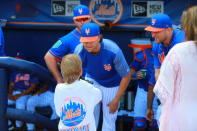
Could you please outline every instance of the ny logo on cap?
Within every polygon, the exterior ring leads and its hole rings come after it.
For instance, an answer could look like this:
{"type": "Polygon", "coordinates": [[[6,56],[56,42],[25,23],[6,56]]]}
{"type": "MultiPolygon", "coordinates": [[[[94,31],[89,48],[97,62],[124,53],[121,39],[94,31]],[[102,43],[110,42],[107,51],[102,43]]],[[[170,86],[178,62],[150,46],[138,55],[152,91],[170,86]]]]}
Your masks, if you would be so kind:
{"type": "Polygon", "coordinates": [[[156,22],[156,19],[152,19],[152,24],[153,26],[156,22]]]}
{"type": "Polygon", "coordinates": [[[82,8],[77,10],[79,11],[78,12],[81,14],[82,14],[83,10],[82,8]]]}
{"type": "Polygon", "coordinates": [[[85,32],[88,36],[90,32],[90,30],[91,29],[87,28],[86,27],[85,32]]]}

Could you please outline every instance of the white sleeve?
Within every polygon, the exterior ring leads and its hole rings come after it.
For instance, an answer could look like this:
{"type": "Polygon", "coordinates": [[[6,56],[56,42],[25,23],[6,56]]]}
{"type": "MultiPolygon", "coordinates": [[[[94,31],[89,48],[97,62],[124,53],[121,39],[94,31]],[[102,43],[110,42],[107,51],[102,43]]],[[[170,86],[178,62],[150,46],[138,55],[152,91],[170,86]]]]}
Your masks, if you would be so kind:
{"type": "Polygon", "coordinates": [[[61,101],[59,97],[60,95],[59,94],[60,90],[58,89],[60,89],[58,85],[57,85],[55,89],[54,100],[54,102],[56,113],[60,118],[61,102],[60,104],[61,101]]]}
{"type": "Polygon", "coordinates": [[[160,72],[159,77],[154,88],[154,91],[156,95],[157,95],[163,105],[165,103],[167,99],[171,97],[174,92],[174,89],[178,79],[177,80],[177,75],[180,71],[180,68],[179,61],[174,49],[171,49],[167,56],[162,64],[160,72]]]}

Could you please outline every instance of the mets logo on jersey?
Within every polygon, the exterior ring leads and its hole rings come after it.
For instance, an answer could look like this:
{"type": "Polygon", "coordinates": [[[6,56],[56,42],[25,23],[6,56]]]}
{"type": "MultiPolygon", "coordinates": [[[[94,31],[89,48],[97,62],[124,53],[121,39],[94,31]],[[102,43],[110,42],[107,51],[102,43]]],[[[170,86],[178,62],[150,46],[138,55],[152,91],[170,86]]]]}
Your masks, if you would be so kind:
{"type": "Polygon", "coordinates": [[[104,67],[105,70],[110,71],[112,69],[110,64],[105,64],[104,67]]]}
{"type": "Polygon", "coordinates": [[[86,115],[87,109],[86,111],[86,107],[83,101],[79,98],[75,97],[73,97],[65,99],[63,104],[62,107],[61,111],[60,118],[65,126],[70,126],[68,127],[76,126],[81,123],[84,119],[86,115]]]}
{"type": "Polygon", "coordinates": [[[158,54],[158,57],[161,64],[164,60],[165,58],[165,55],[163,51],[161,54],[158,54]]]}

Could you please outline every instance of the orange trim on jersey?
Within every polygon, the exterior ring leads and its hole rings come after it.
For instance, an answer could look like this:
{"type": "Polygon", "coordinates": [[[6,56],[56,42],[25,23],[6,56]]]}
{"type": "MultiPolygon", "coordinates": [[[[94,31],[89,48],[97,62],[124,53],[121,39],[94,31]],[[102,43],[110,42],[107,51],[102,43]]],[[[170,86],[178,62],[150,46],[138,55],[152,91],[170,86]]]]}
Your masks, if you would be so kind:
{"type": "Polygon", "coordinates": [[[147,48],[152,48],[152,45],[144,45],[132,44],[128,44],[129,47],[136,48],[146,49],[147,48]]]}

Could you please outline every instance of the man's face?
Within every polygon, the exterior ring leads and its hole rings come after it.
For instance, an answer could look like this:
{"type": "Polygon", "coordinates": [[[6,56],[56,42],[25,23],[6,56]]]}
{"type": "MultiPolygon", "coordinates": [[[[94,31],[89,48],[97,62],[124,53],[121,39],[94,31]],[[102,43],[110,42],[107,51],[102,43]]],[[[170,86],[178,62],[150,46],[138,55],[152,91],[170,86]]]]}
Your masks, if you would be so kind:
{"type": "Polygon", "coordinates": [[[86,18],[82,18],[74,19],[75,24],[80,28],[81,28],[83,24],[90,23],[91,22],[91,18],[89,17],[84,17],[86,18]]]}
{"type": "Polygon", "coordinates": [[[96,41],[88,42],[83,42],[84,48],[90,53],[95,54],[99,52],[100,50],[100,39],[99,37],[96,41]]]}
{"type": "Polygon", "coordinates": [[[163,43],[167,38],[167,34],[168,32],[165,28],[163,31],[155,32],[151,32],[153,38],[155,38],[156,43],[163,43]]]}

